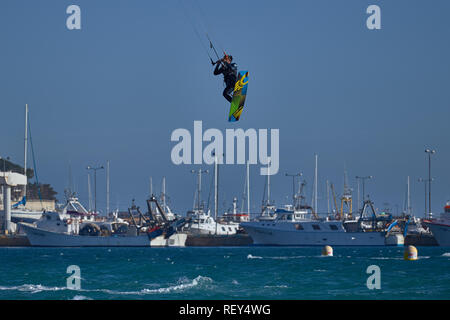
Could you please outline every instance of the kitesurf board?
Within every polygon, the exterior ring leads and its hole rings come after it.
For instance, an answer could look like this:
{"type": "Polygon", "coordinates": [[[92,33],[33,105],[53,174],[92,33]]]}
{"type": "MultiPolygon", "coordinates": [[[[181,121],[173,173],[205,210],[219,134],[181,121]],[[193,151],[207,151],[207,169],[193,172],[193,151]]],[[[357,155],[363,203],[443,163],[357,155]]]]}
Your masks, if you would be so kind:
{"type": "Polygon", "coordinates": [[[235,85],[230,110],[228,121],[230,122],[234,122],[238,121],[243,110],[247,92],[248,80],[248,71],[239,71],[238,80],[235,85]]]}

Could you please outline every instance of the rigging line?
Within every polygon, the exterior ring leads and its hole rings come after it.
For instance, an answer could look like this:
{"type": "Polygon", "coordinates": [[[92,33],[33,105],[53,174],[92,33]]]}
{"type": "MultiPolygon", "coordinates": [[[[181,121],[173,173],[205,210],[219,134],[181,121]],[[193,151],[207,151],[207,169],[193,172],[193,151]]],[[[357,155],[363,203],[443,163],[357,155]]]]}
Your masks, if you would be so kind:
{"type": "Polygon", "coordinates": [[[32,154],[34,171],[36,181],[37,185],[37,190],[40,201],[42,207],[43,209],[42,196],[40,190],[40,186],[38,178],[38,173],[37,175],[35,156],[33,143],[32,141],[31,126],[29,118],[29,113],[28,115],[28,130],[30,138],[30,142],[32,154]]]}
{"type": "Polygon", "coordinates": [[[247,177],[245,177],[244,187],[243,198],[242,196],[241,211],[240,210],[241,214],[244,210],[244,202],[246,201],[246,197],[247,183],[247,177]]]}
{"type": "Polygon", "coordinates": [[[211,175],[211,180],[209,192],[207,206],[206,212],[208,212],[210,209],[210,200],[212,192],[214,180],[214,175],[211,175]]]}
{"type": "MultiPolygon", "coordinates": [[[[193,205],[192,209],[193,207],[193,211],[195,211],[196,205],[197,189],[196,191],[197,187],[197,185],[195,189],[194,190],[193,205]]],[[[194,183],[195,181],[195,175],[194,177],[194,183]]]]}
{"type": "MultiPolygon", "coordinates": [[[[193,1],[195,2],[199,12],[202,17],[202,19],[206,25],[204,29],[207,30],[207,35],[210,34],[212,34],[214,39],[216,39],[212,33],[210,32],[212,29],[209,24],[205,14],[200,5],[198,1],[197,0],[193,1]]],[[[223,46],[218,42],[216,42],[221,50],[221,51],[225,51],[223,49],[223,46]]]]}
{"type": "Polygon", "coordinates": [[[212,41],[207,33],[206,35],[210,43],[210,48],[212,48],[216,55],[219,60],[221,59],[218,54],[215,47],[212,42],[212,41]]]}
{"type": "Polygon", "coordinates": [[[182,0],[179,0],[180,3],[183,8],[183,12],[184,12],[186,18],[191,25],[201,45],[205,52],[208,56],[210,59],[212,63],[213,61],[213,60],[210,55],[208,50],[203,42],[199,32],[189,16],[187,12],[187,9],[182,2],[182,0]]]}
{"type": "Polygon", "coordinates": [[[267,180],[265,180],[264,189],[262,202],[264,207],[265,204],[264,202],[265,200],[266,192],[267,184],[267,180]]]}

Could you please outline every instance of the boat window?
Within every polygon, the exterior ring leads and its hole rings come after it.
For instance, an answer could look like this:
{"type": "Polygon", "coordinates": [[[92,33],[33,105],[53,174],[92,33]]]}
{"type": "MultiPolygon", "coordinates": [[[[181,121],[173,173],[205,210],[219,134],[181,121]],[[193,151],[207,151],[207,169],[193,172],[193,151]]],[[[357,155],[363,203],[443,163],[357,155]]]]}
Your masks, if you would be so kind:
{"type": "Polygon", "coordinates": [[[314,230],[320,230],[320,226],[316,224],[313,224],[312,226],[314,230]]]}
{"type": "Polygon", "coordinates": [[[230,227],[228,227],[229,231],[232,231],[232,228],[230,227]]]}
{"type": "Polygon", "coordinates": [[[300,224],[295,224],[295,229],[298,230],[304,230],[303,226],[300,224]]]}
{"type": "Polygon", "coordinates": [[[287,217],[288,220],[292,220],[292,216],[290,213],[287,217]]]}
{"type": "Polygon", "coordinates": [[[225,231],[226,231],[224,226],[223,228],[222,226],[222,230],[225,231]]]}
{"type": "Polygon", "coordinates": [[[338,230],[338,227],[335,225],[330,225],[330,229],[333,230],[338,230]]]}

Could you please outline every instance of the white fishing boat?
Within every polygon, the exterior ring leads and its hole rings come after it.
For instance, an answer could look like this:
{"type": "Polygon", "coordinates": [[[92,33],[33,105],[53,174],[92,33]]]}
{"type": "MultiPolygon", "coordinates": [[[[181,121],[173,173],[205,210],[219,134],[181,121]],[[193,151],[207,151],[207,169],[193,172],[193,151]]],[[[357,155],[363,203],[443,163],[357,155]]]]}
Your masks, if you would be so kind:
{"type": "Polygon", "coordinates": [[[241,225],[248,234],[252,237],[254,245],[295,246],[322,246],[326,245],[345,246],[370,246],[403,245],[403,237],[396,234],[390,234],[384,231],[388,219],[384,217],[376,216],[371,201],[367,200],[361,212],[360,216],[355,219],[349,220],[335,220],[328,217],[324,219],[319,218],[312,208],[308,206],[288,206],[284,209],[278,210],[269,220],[267,215],[262,215],[255,221],[241,223],[241,225]],[[366,208],[370,206],[373,209],[372,216],[366,216],[366,208]]]}
{"type": "Polygon", "coordinates": [[[231,235],[236,234],[239,228],[239,223],[229,222],[226,223],[222,222],[216,222],[210,214],[210,212],[206,213],[202,209],[198,210],[189,211],[187,214],[189,221],[182,230],[192,234],[204,234],[231,235]]]}
{"type": "Polygon", "coordinates": [[[438,219],[423,220],[421,223],[430,229],[439,246],[450,246],[450,201],[448,201],[445,207],[443,212],[438,219]]]}
{"type": "Polygon", "coordinates": [[[70,197],[64,209],[60,212],[45,212],[39,220],[33,224],[27,223],[18,223],[27,236],[32,246],[59,247],[89,247],[124,246],[184,246],[186,241],[187,235],[182,233],[173,233],[168,238],[164,232],[155,236],[154,231],[158,228],[152,229],[130,224],[122,219],[102,220],[96,219],[94,214],[89,214],[76,198],[70,197]]]}
{"type": "Polygon", "coordinates": [[[345,223],[341,221],[325,220],[318,220],[302,217],[303,213],[299,212],[287,212],[278,215],[276,219],[272,220],[262,220],[240,223],[244,229],[251,237],[255,245],[303,246],[331,245],[346,246],[385,246],[385,233],[379,232],[365,232],[361,231],[349,232],[346,228],[345,223]]]}

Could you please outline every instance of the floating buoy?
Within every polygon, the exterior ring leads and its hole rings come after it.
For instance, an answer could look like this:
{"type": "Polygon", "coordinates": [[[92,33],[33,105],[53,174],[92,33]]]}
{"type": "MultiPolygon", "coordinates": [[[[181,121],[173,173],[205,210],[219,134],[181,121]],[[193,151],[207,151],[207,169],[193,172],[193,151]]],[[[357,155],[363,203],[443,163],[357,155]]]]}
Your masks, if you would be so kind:
{"type": "Polygon", "coordinates": [[[404,253],[404,259],[407,260],[417,260],[418,258],[418,252],[415,246],[410,245],[406,247],[404,253]]]}
{"type": "Polygon", "coordinates": [[[323,247],[322,252],[322,256],[333,256],[333,248],[330,246],[327,245],[323,247]]]}

